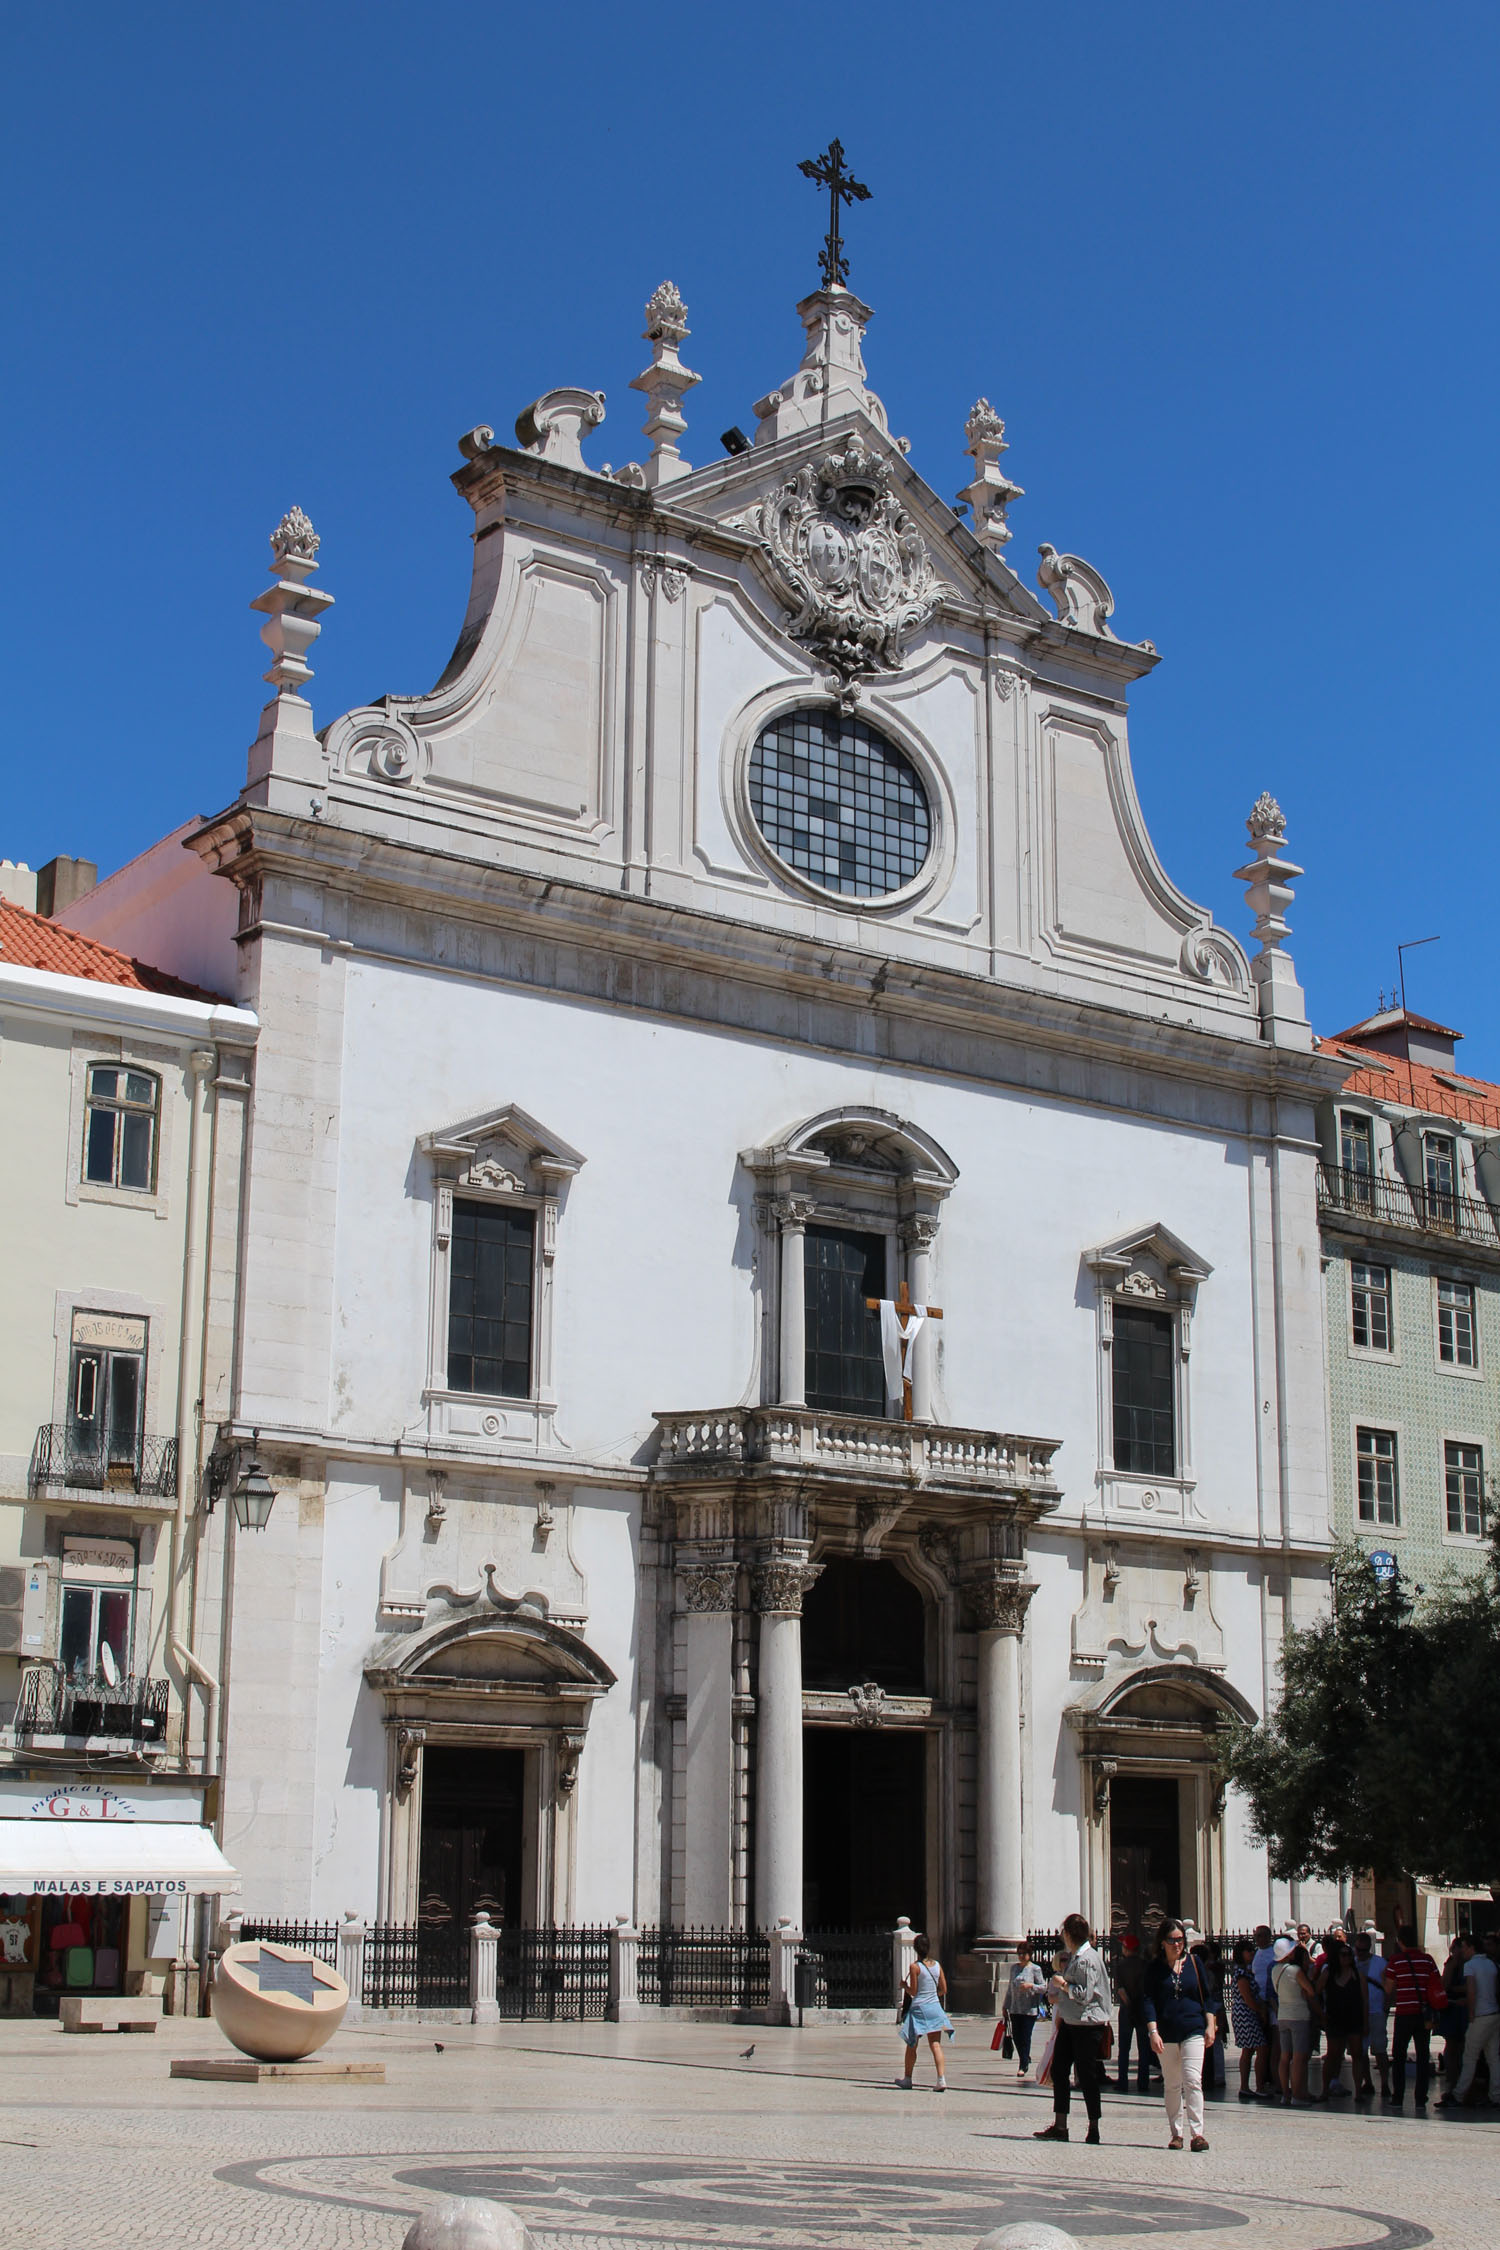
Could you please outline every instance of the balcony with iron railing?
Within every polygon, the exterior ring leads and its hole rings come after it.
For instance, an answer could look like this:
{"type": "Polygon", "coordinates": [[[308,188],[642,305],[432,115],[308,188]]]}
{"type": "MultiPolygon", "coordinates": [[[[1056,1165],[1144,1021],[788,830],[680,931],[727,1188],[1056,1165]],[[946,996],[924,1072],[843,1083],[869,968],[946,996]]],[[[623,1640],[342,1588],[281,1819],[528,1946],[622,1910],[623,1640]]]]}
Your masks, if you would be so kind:
{"type": "Polygon", "coordinates": [[[134,1750],[165,1746],[169,1719],[169,1683],[165,1678],[118,1676],[111,1680],[103,1672],[66,1674],[59,1666],[36,1664],[24,1671],[10,1728],[16,1745],[33,1746],[39,1737],[78,1742],[127,1744],[134,1750]]]}
{"type": "Polygon", "coordinates": [[[28,1475],[28,1490],[31,1497],[70,1491],[171,1502],[177,1495],[177,1438],[144,1432],[130,1448],[91,1442],[67,1424],[43,1424],[36,1433],[28,1475]]]}
{"type": "Polygon", "coordinates": [[[1500,1228],[1495,1211],[1489,1204],[1447,1189],[1320,1163],[1318,1200],[1321,1213],[1336,1215],[1372,1225],[1458,1240],[1492,1250],[1500,1250],[1500,1228]]]}

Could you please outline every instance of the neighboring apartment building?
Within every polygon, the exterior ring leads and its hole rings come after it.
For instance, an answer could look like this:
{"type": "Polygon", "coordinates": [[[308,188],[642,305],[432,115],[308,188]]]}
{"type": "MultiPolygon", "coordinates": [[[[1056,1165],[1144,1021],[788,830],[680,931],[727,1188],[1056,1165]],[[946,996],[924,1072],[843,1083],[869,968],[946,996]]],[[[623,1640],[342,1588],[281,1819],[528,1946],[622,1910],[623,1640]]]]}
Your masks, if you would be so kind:
{"type": "Polygon", "coordinates": [[[197,1637],[218,1631],[212,1560],[200,1552],[200,1472],[229,1404],[238,1248],[239,1181],[255,1017],[0,897],[0,1227],[5,1277],[0,1312],[0,1840],[0,2012],[55,2011],[60,1994],[157,1989],[188,1934],[171,1902],[229,1883],[209,1834],[217,1756],[214,1664],[197,1637]]]}
{"type": "MultiPolygon", "coordinates": [[[[1456,1031],[1401,1009],[1392,1008],[1319,1044],[1355,1068],[1339,1095],[1320,1107],[1321,1168],[1319,1202],[1327,1299],[1331,1495],[1335,1530],[1388,1562],[1418,1597],[1447,1574],[1484,1568],[1494,1480],[1500,1462],[1500,1085],[1467,1077],[1455,1068],[1456,1031]]],[[[1418,1907],[1429,1931],[1448,1927],[1463,1894],[1434,1894],[1418,1886],[1418,1907]]]]}

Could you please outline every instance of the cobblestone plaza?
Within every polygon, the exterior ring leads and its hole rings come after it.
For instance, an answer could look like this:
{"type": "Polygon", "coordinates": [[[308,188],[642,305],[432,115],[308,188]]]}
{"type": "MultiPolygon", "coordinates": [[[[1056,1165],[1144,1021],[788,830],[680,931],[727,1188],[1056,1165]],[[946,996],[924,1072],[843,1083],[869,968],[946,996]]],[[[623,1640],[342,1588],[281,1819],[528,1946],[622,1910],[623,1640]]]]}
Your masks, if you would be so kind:
{"type": "Polygon", "coordinates": [[[2,2241],[30,2250],[240,2250],[397,2250],[412,2215],[442,2194],[484,2195],[515,2206],[544,2250],[864,2250],[881,2243],[969,2250],[991,2228],[1032,2218],[1065,2228],[1090,2250],[1149,2241],[1156,2250],[1232,2250],[1272,2242],[1286,2250],[1488,2250],[1500,2237],[1500,2113],[1269,2111],[1228,2101],[1210,2105],[1208,2154],[1168,2154],[1160,2101],[1109,2096],[1102,2149],[1032,2143],[1051,2102],[988,2052],[986,2026],[962,2024],[950,2054],[952,2092],[937,2102],[928,2076],[908,2098],[891,2084],[902,2052],[889,2025],[772,2032],[726,2025],[375,2025],[339,2036],[333,2055],[386,2063],[386,2085],[230,2086],[169,2080],[171,2058],[225,2053],[214,2024],[169,2018],[154,2038],[67,2037],[45,2022],[0,2024],[0,2147],[7,2188],[2,2241]]]}

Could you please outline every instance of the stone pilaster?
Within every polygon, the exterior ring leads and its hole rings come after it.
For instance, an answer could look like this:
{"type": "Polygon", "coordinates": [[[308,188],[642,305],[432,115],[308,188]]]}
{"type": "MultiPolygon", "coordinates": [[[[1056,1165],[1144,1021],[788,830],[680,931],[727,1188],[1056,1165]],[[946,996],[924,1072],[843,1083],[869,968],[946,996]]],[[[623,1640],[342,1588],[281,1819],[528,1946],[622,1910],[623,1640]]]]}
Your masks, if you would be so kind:
{"type": "Polygon", "coordinates": [[[1020,1694],[1020,1644],[1027,1608],[1036,1589],[1016,1568],[1001,1565],[971,1580],[965,1590],[978,1629],[978,1783],[976,1932],[978,1943],[1009,1947],[1025,1934],[1022,1874],[1022,1754],[1020,1694]]]}
{"type": "Polygon", "coordinates": [[[801,1608],[804,1595],[821,1571],[807,1562],[806,1552],[783,1551],[761,1558],[752,1567],[752,1593],[759,1620],[759,1653],[756,1732],[756,1922],[765,1929],[802,1927],[803,1815],[801,1608]]]}
{"type": "Polygon", "coordinates": [[[728,1927],[732,1918],[733,1820],[733,1641],[739,1567],[730,1558],[678,1563],[685,1636],[684,1919],[689,1926],[728,1927]]]}

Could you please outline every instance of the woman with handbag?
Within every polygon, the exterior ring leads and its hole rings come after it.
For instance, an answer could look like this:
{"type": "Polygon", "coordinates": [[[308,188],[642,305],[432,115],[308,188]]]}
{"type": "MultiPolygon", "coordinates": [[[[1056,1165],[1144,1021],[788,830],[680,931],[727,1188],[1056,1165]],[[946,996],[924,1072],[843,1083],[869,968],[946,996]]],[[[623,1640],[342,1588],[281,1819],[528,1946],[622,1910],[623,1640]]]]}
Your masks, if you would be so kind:
{"type": "Polygon", "coordinates": [[[946,1978],[940,1962],[933,1956],[930,1938],[924,1934],[914,1938],[915,1957],[906,1979],[900,2025],[906,2048],[904,2075],[895,2082],[906,2090],[912,2090],[914,2067],[920,2039],[926,2035],[936,2068],[936,2093],[947,2091],[942,2043],[945,2032],[951,2034],[952,2024],[945,2007],[947,1990],[946,1978]]]}
{"type": "MultiPolygon", "coordinates": [[[[1029,1944],[1023,1940],[1017,1946],[1016,1959],[1010,1971],[1004,2003],[1004,2039],[1012,2044],[1018,2065],[1017,2079],[1026,2080],[1030,2067],[1032,2042],[1036,2021],[1045,2004],[1046,1980],[1041,1969],[1032,1959],[1029,1944]]],[[[1008,2050],[1002,2044],[1002,2057],[1008,2050]]]]}
{"type": "Polygon", "coordinates": [[[1185,2129],[1192,2152],[1205,2152],[1209,2146],[1204,2134],[1203,2059],[1217,2036],[1217,2022],[1199,1965],[1187,1949],[1185,1926],[1181,1921],[1170,1917],[1159,1926],[1158,1951],[1146,1971],[1142,2005],[1151,2045],[1162,2066],[1170,2149],[1182,2149],[1185,2129]]]}

